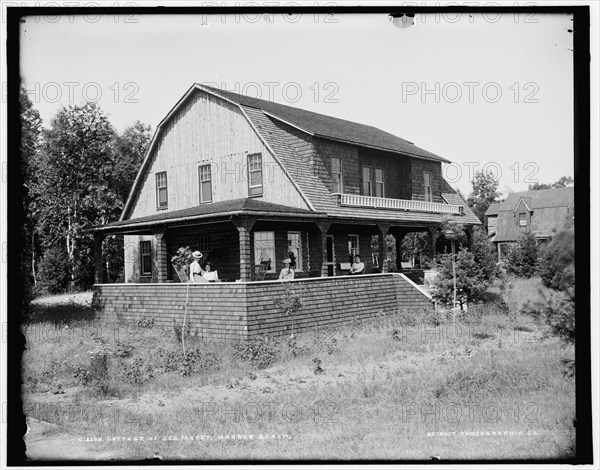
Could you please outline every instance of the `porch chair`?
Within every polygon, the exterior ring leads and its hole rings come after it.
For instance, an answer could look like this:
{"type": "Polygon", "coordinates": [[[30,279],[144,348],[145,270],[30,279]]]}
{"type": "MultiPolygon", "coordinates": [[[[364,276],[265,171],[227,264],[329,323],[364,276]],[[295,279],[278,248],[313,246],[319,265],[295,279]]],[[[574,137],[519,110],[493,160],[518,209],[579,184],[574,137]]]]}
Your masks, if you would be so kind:
{"type": "Polygon", "coordinates": [[[270,260],[266,260],[268,261],[261,261],[259,265],[256,266],[255,275],[255,280],[258,281],[263,281],[266,275],[266,274],[270,267],[270,260]]]}

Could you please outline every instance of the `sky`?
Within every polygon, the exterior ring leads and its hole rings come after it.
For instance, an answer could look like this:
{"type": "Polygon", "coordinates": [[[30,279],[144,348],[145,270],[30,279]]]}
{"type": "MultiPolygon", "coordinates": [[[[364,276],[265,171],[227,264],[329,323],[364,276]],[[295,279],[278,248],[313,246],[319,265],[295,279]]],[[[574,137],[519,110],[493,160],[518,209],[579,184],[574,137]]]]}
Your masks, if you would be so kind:
{"type": "Polygon", "coordinates": [[[156,15],[110,15],[46,17],[28,17],[21,27],[21,71],[30,98],[39,111],[46,127],[62,107],[96,100],[120,133],[138,119],[154,129],[193,83],[208,83],[228,90],[374,126],[401,137],[454,162],[443,171],[450,184],[468,195],[474,171],[485,169],[500,176],[500,192],[521,191],[534,182],[553,183],[562,176],[573,176],[573,65],[571,16],[562,14],[419,14],[413,27],[396,27],[385,14],[338,15],[304,14],[299,16],[221,15],[206,16],[156,15]]]}

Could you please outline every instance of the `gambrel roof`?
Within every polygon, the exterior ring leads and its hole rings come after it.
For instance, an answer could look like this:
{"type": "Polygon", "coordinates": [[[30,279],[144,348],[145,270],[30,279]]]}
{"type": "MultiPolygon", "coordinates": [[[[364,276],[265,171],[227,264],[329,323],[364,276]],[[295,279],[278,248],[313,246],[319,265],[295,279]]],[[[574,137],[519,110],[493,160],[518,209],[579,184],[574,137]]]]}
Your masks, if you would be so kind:
{"type": "Polygon", "coordinates": [[[291,125],[311,135],[328,139],[401,154],[439,162],[450,163],[450,161],[421,148],[406,140],[372,126],[346,120],[309,111],[265,100],[249,97],[207,86],[201,86],[204,88],[242,106],[258,109],[267,115],[273,117],[291,125]]]}
{"type": "MultiPolygon", "coordinates": [[[[339,205],[324,182],[311,171],[307,171],[305,160],[299,155],[294,144],[290,139],[295,139],[285,128],[295,128],[309,139],[313,137],[327,139],[370,148],[374,148],[411,157],[440,162],[448,162],[448,160],[422,149],[407,141],[373,127],[263,100],[248,97],[206,86],[194,84],[157,127],[145,159],[134,183],[120,220],[127,220],[135,201],[135,195],[144,180],[142,176],[149,166],[151,153],[163,128],[177,110],[193,93],[200,91],[224,100],[236,106],[244,115],[257,134],[280,164],[313,213],[325,213],[332,217],[355,218],[366,218],[378,220],[395,220],[413,223],[440,223],[443,214],[434,213],[388,210],[377,208],[344,207],[339,205]]],[[[452,188],[446,183],[447,191],[442,196],[449,204],[464,205],[464,215],[451,216],[451,219],[464,224],[481,224],[479,220],[457,194],[451,192],[452,188]]]]}

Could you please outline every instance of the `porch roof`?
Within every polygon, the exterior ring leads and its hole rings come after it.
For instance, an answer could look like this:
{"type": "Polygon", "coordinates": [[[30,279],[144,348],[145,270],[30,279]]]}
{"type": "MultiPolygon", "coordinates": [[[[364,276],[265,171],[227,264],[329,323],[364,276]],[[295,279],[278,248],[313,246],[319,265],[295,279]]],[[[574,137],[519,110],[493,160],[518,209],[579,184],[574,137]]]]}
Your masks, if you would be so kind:
{"type": "Polygon", "coordinates": [[[142,229],[164,224],[186,222],[196,220],[220,218],[227,218],[232,216],[249,215],[282,216],[300,218],[326,218],[327,214],[294,207],[271,203],[252,198],[241,198],[232,200],[203,204],[190,208],[174,211],[164,211],[148,216],[119,221],[92,228],[93,232],[104,232],[121,233],[125,230],[142,229]]]}

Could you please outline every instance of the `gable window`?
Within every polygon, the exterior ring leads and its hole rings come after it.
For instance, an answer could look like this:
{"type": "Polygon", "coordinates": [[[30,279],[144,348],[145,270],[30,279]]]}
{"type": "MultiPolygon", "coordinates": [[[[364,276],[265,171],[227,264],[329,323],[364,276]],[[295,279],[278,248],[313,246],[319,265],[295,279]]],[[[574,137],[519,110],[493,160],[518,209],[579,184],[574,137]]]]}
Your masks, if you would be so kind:
{"type": "Polygon", "coordinates": [[[348,253],[351,260],[353,261],[353,257],[357,254],[361,254],[359,252],[359,236],[355,234],[349,234],[348,237],[348,253]]]}
{"type": "Polygon", "coordinates": [[[269,268],[267,272],[274,273],[276,269],[275,254],[274,232],[270,231],[268,232],[254,232],[254,243],[255,263],[257,266],[264,262],[270,262],[269,268]]]}
{"type": "Polygon", "coordinates": [[[423,173],[424,179],[424,200],[427,202],[432,202],[433,198],[432,197],[431,178],[431,175],[428,171],[423,173]]]}
{"type": "Polygon", "coordinates": [[[378,197],[385,197],[384,171],[384,170],[380,168],[376,168],[375,171],[375,196],[378,197]]]}
{"type": "Polygon", "coordinates": [[[259,152],[258,154],[254,154],[248,155],[248,174],[249,192],[249,196],[261,196],[263,193],[263,184],[262,161],[262,156],[259,152]]]}
{"type": "Polygon", "coordinates": [[[341,158],[333,157],[331,159],[332,181],[332,193],[343,193],[343,176],[342,172],[343,166],[341,158]]]}
{"type": "Polygon", "coordinates": [[[372,196],[372,186],[371,167],[367,166],[363,166],[362,169],[362,179],[363,195],[368,196],[372,196]]]}
{"type": "Polygon", "coordinates": [[[523,227],[526,226],[527,226],[527,218],[526,213],[519,213],[519,226],[523,227]]]}
{"type": "Polygon", "coordinates": [[[140,272],[141,276],[152,276],[152,241],[140,241],[139,247],[140,257],[140,272]]]}
{"type": "Polygon", "coordinates": [[[295,265],[290,266],[297,271],[302,271],[303,269],[302,249],[301,234],[300,232],[288,232],[287,236],[288,240],[288,255],[292,260],[292,265],[295,261],[295,265]]]}
{"type": "Polygon", "coordinates": [[[167,178],[167,172],[160,172],[156,174],[156,189],[157,205],[157,209],[166,209],[168,206],[168,201],[167,178]]]}
{"type": "Polygon", "coordinates": [[[200,203],[212,202],[212,188],[211,167],[210,163],[208,164],[199,166],[199,182],[200,186],[199,190],[200,196],[200,203]]]}

